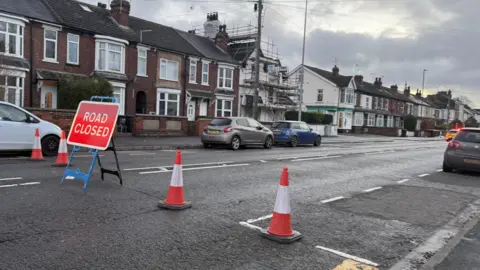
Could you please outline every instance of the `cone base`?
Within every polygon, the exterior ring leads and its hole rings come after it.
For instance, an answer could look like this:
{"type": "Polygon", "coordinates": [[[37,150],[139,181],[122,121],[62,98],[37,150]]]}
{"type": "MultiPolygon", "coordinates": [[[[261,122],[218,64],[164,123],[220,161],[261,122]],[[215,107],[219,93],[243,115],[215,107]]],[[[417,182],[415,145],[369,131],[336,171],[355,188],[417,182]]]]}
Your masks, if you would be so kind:
{"type": "Polygon", "coordinates": [[[270,240],[280,243],[285,244],[289,244],[299,240],[303,237],[303,235],[297,231],[294,230],[292,236],[279,236],[268,233],[267,229],[260,229],[259,231],[261,236],[270,240]]]}
{"type": "Polygon", "coordinates": [[[167,203],[163,200],[158,202],[158,207],[163,209],[172,210],[182,210],[187,209],[192,207],[192,206],[191,202],[187,201],[186,200],[184,204],[179,205],[165,204],[167,203]]]}

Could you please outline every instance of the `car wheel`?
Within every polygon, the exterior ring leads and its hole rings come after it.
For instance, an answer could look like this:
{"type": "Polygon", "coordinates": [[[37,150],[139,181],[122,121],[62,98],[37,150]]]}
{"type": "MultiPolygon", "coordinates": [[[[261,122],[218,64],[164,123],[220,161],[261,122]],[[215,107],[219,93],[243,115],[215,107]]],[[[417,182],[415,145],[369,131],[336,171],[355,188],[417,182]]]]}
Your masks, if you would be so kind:
{"type": "Polygon", "coordinates": [[[42,152],[44,156],[53,156],[57,155],[59,146],[60,139],[57,136],[53,135],[49,135],[45,137],[41,140],[42,150],[42,152]]]}
{"type": "Polygon", "coordinates": [[[237,136],[233,136],[231,141],[230,146],[232,150],[238,150],[240,147],[240,138],[237,136]]]}
{"type": "Polygon", "coordinates": [[[273,144],[273,140],[271,136],[267,136],[266,140],[265,138],[264,148],[269,149],[271,148],[273,144]]]}
{"type": "Polygon", "coordinates": [[[443,168],[443,172],[451,173],[453,170],[454,169],[445,164],[445,163],[444,161],[442,168],[443,166],[442,170],[443,168]]]}
{"type": "Polygon", "coordinates": [[[317,136],[317,137],[313,145],[318,147],[319,145],[320,147],[321,141],[321,136],[317,136]]]}
{"type": "Polygon", "coordinates": [[[298,144],[298,138],[296,136],[292,136],[290,140],[290,146],[292,147],[296,147],[298,144]]]}

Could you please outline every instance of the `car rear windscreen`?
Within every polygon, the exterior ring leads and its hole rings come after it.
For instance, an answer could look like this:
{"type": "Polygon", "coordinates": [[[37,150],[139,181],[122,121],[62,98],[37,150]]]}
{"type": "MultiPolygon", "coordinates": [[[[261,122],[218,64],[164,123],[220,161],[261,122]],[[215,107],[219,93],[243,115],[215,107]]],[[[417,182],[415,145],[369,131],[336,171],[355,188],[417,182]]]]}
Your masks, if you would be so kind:
{"type": "Polygon", "coordinates": [[[290,128],[290,123],[286,122],[276,122],[272,124],[271,128],[279,129],[283,129],[286,128],[286,129],[290,128]]]}
{"type": "Polygon", "coordinates": [[[464,142],[476,143],[480,143],[480,131],[472,130],[462,130],[455,136],[455,140],[457,141],[464,142]]]}
{"type": "Polygon", "coordinates": [[[228,118],[216,118],[218,119],[214,119],[208,124],[211,126],[226,126],[231,124],[232,120],[228,118]]]}

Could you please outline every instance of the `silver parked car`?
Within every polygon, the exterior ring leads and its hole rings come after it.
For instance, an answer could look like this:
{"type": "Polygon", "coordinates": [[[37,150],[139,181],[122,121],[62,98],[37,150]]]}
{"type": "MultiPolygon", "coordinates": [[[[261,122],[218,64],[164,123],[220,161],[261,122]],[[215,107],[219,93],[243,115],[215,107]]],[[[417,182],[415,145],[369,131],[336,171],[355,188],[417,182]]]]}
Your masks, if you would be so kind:
{"type": "Polygon", "coordinates": [[[444,154],[443,169],[444,172],[451,172],[455,169],[463,170],[480,172],[480,128],[462,128],[457,134],[449,143],[447,148],[444,154]]]}
{"type": "Polygon", "coordinates": [[[252,145],[262,145],[268,149],[272,147],[273,143],[273,135],[272,131],[265,127],[257,121],[253,119],[245,117],[227,117],[223,118],[214,118],[203,131],[201,138],[201,140],[205,148],[209,147],[214,144],[218,144],[229,145],[231,149],[236,150],[243,146],[252,145]]]}

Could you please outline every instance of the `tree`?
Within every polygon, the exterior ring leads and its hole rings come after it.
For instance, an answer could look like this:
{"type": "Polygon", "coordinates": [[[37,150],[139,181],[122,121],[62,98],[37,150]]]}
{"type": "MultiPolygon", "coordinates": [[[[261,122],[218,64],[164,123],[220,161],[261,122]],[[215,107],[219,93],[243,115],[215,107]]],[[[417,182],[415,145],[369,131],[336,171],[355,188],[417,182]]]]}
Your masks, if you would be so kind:
{"type": "Polygon", "coordinates": [[[479,126],[478,122],[475,118],[474,116],[470,116],[465,122],[465,127],[477,127],[479,126]]]}
{"type": "Polygon", "coordinates": [[[415,116],[411,115],[406,115],[404,119],[404,128],[408,130],[409,131],[415,131],[417,124],[417,118],[415,116]]]}
{"type": "Polygon", "coordinates": [[[461,103],[469,106],[470,107],[474,107],[474,104],[468,97],[464,96],[457,96],[459,97],[455,97],[454,100],[461,102],[461,103]]]}
{"type": "Polygon", "coordinates": [[[79,102],[85,100],[89,100],[91,96],[112,96],[113,92],[111,84],[105,79],[100,77],[81,78],[68,75],[60,75],[58,83],[58,109],[77,109],[79,102]]]}

